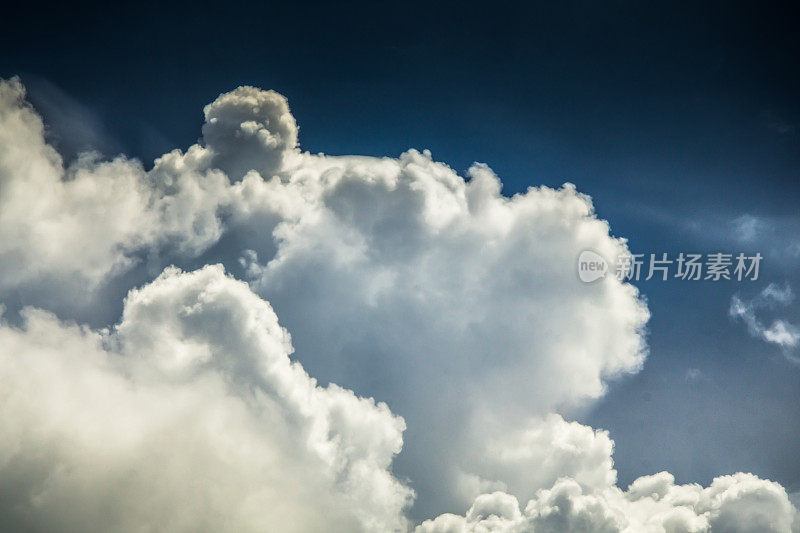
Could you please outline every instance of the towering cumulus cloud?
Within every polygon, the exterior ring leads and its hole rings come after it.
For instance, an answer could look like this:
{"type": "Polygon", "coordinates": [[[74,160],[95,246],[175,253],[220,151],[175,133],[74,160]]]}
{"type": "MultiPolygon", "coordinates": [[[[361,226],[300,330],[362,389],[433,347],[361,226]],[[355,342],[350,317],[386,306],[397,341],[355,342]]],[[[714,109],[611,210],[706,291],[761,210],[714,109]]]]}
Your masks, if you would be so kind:
{"type": "Polygon", "coordinates": [[[162,155],[149,170],[136,160],[85,155],[67,165],[46,141],[43,121],[27,103],[19,80],[0,82],[0,298],[7,308],[0,335],[0,511],[5,522],[34,530],[154,530],[407,531],[417,522],[421,531],[787,531],[796,513],[780,485],[746,474],[718,478],[709,488],[676,485],[667,472],[638,480],[626,491],[617,488],[609,434],[565,419],[575,408],[603,395],[610,378],[639,370],[645,359],[644,327],[649,313],[635,288],[610,277],[583,285],[575,272],[576,257],[587,248],[611,259],[625,250],[625,241],[612,237],[607,223],[596,218],[590,199],[568,184],[559,189],[542,187],[508,198],[490,168],[476,163],[465,179],[424,151],[409,151],[396,158],[312,155],[298,148],[298,128],[282,95],[243,86],[208,104],[199,144],[162,155]]]}
{"type": "Polygon", "coordinates": [[[45,311],[26,309],[22,328],[0,328],[0,410],[3,422],[0,438],[0,509],[4,524],[17,530],[78,531],[144,530],[161,531],[393,531],[405,528],[402,512],[413,494],[387,471],[393,456],[401,450],[404,422],[382,405],[334,385],[321,387],[296,363],[289,362],[290,338],[267,303],[255,296],[244,283],[226,277],[221,266],[209,266],[187,275],[171,267],[145,288],[129,293],[121,322],[110,331],[97,332],[61,322],[45,311]]]}

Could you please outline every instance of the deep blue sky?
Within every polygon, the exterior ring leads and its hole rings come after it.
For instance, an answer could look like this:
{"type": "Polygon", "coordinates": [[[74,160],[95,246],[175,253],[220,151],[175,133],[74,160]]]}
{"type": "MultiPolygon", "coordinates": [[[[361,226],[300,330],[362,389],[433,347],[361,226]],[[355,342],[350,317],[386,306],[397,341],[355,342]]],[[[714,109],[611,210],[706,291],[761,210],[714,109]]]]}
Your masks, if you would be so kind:
{"type": "Polygon", "coordinates": [[[0,76],[20,75],[51,128],[53,139],[67,155],[89,147],[141,157],[147,166],[164,151],[193,144],[199,135],[203,107],[221,93],[243,84],[275,89],[288,97],[299,126],[302,149],[335,154],[396,155],[410,147],[431,149],[435,157],[462,171],[476,160],[489,164],[502,178],[507,194],[540,184],[557,186],[568,180],[593,197],[598,213],[639,253],[758,250],[767,255],[761,281],[752,284],[656,282],[639,284],[651,304],[650,357],[642,373],[615,384],[607,397],[582,420],[610,430],[617,443],[616,462],[623,485],[639,475],[669,468],[682,481],[708,482],[714,475],[743,469],[780,481],[791,490],[800,490],[800,413],[800,368],[787,362],[776,348],[751,338],[726,315],[732,294],[753,295],[770,281],[787,282],[800,293],[798,260],[781,253],[800,231],[800,34],[791,4],[725,2],[642,5],[638,2],[531,4],[523,8],[494,2],[479,5],[343,4],[325,5],[216,3],[212,5],[139,2],[89,6],[27,4],[5,19],[0,37],[0,76]],[[731,221],[747,213],[773,222],[772,231],[745,246],[731,238],[731,221]],[[701,379],[687,380],[687,371],[699,369],[701,379]],[[75,130],[75,116],[86,126],[75,130]]]}

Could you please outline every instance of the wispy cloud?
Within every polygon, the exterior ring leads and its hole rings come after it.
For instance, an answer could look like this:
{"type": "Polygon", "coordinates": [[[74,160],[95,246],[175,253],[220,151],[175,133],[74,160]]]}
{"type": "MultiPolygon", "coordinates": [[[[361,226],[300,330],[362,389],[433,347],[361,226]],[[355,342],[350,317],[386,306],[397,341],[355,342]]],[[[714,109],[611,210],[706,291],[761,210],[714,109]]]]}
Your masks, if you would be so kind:
{"type": "Polygon", "coordinates": [[[762,126],[781,135],[785,135],[789,136],[797,134],[797,129],[796,125],[788,121],[772,110],[768,110],[763,112],[762,112],[760,117],[762,126]]]}
{"type": "Polygon", "coordinates": [[[787,358],[795,362],[800,362],[800,358],[796,357],[794,353],[800,343],[800,328],[784,319],[775,318],[768,326],[759,316],[760,312],[788,306],[794,300],[794,294],[788,285],[780,286],[772,282],[755,297],[749,300],[744,300],[737,295],[732,297],[729,313],[732,318],[743,321],[746,325],[750,334],[767,342],[779,346],[784,352],[787,358]]]}

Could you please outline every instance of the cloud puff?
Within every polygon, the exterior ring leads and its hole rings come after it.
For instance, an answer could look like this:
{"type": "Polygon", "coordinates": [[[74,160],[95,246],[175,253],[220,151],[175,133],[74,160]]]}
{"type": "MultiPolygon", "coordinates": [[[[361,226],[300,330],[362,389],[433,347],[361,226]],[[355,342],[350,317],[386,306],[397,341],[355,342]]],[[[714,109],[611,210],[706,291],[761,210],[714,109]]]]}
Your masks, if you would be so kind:
{"type": "Polygon", "coordinates": [[[613,443],[607,432],[594,429],[576,422],[567,422],[559,415],[551,414],[539,420],[531,420],[512,430],[494,431],[484,426],[490,433],[487,443],[469,462],[473,471],[489,478],[498,480],[496,485],[524,500],[532,498],[538,489],[551,486],[558,478],[569,477],[585,487],[593,489],[612,485],[617,481],[612,459],[613,443]]]}
{"type": "MultiPolygon", "coordinates": [[[[25,91],[18,79],[0,82],[0,289],[5,303],[35,304],[57,310],[64,316],[92,316],[94,307],[103,307],[104,303],[96,298],[98,289],[141,263],[148,253],[156,258],[153,276],[160,272],[158,257],[162,250],[195,256],[218,240],[222,232],[222,225],[217,215],[218,199],[225,197],[229,179],[219,171],[171,176],[164,181],[155,173],[146,173],[139,161],[118,157],[111,161],[101,161],[91,154],[84,154],[66,168],[58,153],[45,142],[43,124],[39,116],[24,100],[25,91]]],[[[123,294],[132,284],[122,288],[123,294]]]]}
{"type": "Polygon", "coordinates": [[[211,152],[212,165],[223,170],[232,178],[238,179],[250,170],[256,170],[267,178],[282,168],[287,158],[296,150],[298,130],[295,120],[289,111],[288,103],[283,96],[273,91],[265,91],[252,87],[243,86],[221,96],[214,102],[204,107],[205,123],[202,128],[203,140],[211,152]]]}
{"type": "Polygon", "coordinates": [[[515,497],[500,491],[479,496],[464,516],[446,514],[425,522],[416,528],[416,533],[571,533],[586,532],[619,533],[697,533],[706,532],[759,533],[800,531],[796,510],[791,504],[786,492],[780,485],[749,474],[738,473],[734,475],[718,477],[706,489],[696,485],[675,485],[673,476],[665,472],[637,479],[625,492],[613,486],[594,492],[588,492],[573,479],[561,479],[548,489],[539,491],[521,511],[515,497]]]}
{"type": "Polygon", "coordinates": [[[2,273],[0,285],[4,288],[59,272],[70,274],[80,272],[84,278],[92,280],[105,275],[125,262],[117,249],[134,243],[142,232],[141,214],[147,203],[141,167],[137,162],[121,159],[101,163],[84,158],[66,173],[59,154],[45,142],[43,125],[38,115],[24,101],[24,91],[18,80],[0,83],[0,217],[0,253],[2,273]]]}
{"type": "Polygon", "coordinates": [[[112,331],[98,332],[60,322],[48,312],[26,308],[22,328],[0,325],[0,418],[0,513],[5,524],[21,530],[98,531],[332,531],[394,531],[406,528],[402,513],[413,493],[390,474],[389,464],[402,445],[403,420],[391,414],[389,408],[334,385],[319,387],[289,355],[292,350],[288,333],[280,327],[270,306],[249,291],[246,285],[226,276],[220,266],[209,266],[188,274],[169,268],[151,284],[128,295],[122,321],[112,331]]]}

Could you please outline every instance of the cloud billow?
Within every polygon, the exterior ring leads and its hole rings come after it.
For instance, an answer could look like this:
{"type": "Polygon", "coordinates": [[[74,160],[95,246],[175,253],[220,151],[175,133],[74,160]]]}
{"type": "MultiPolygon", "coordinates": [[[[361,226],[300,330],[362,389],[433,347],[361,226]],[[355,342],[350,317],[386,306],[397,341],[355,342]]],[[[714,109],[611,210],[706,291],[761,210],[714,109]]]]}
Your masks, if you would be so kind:
{"type": "Polygon", "coordinates": [[[300,531],[396,531],[411,527],[406,517],[429,518],[444,511],[458,511],[420,526],[425,531],[550,531],[548,524],[589,524],[582,510],[619,532],[642,523],[685,523],[700,532],[737,516],[761,528],[768,513],[775,531],[786,531],[795,511],[780,486],[748,475],[719,479],[707,489],[669,484],[658,504],[629,503],[631,491],[617,489],[609,435],[563,418],[576,408],[604,394],[610,378],[640,370],[646,355],[644,331],[649,312],[635,288],[610,276],[590,286],[579,282],[574,262],[583,249],[614,258],[627,248],[594,213],[590,199],[568,184],[559,189],[541,187],[507,198],[491,169],[476,163],[465,179],[424,151],[411,150],[395,158],[311,155],[298,149],[298,129],[283,96],[246,86],[222,95],[205,109],[206,121],[199,144],[162,155],[148,171],[136,160],[121,157],[107,162],[84,155],[67,167],[44,139],[43,121],[27,103],[19,80],[0,82],[0,291],[14,297],[2,335],[15,348],[3,352],[3,382],[19,383],[0,396],[0,408],[16,421],[0,429],[2,493],[15,495],[1,512],[26,527],[85,530],[104,522],[108,529],[259,530],[280,522],[300,531]],[[106,311],[108,295],[130,290],[119,318],[106,311]],[[701,505],[700,500],[724,484],[731,498],[701,505]],[[95,330],[69,323],[78,320],[106,326],[95,330]],[[652,513],[678,514],[673,522],[652,513]]]}
{"type": "Polygon", "coordinates": [[[26,308],[22,327],[0,326],[0,365],[2,428],[0,432],[0,516],[21,530],[78,531],[125,531],[147,529],[166,531],[264,531],[279,527],[281,531],[394,531],[406,527],[402,512],[414,494],[388,471],[393,456],[401,450],[404,422],[382,405],[334,385],[319,387],[297,362],[290,362],[291,340],[268,304],[252,293],[245,284],[226,276],[221,266],[209,266],[188,274],[170,268],[148,285],[129,294],[121,322],[110,331],[97,332],[61,321],[46,311],[26,308]]]}

